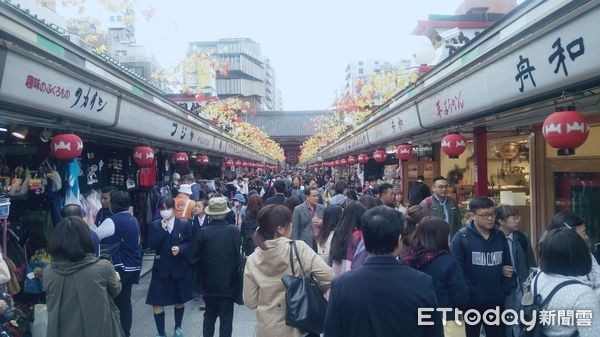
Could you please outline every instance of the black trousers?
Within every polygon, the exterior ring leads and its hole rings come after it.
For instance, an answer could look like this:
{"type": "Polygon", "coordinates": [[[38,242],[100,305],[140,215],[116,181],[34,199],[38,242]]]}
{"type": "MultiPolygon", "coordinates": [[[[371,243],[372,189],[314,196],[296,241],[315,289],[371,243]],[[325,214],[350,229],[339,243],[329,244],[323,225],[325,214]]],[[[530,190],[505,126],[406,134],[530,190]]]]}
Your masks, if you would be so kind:
{"type": "MultiPolygon", "coordinates": [[[[471,325],[465,324],[466,337],[480,337],[481,326],[483,325],[485,332],[486,337],[506,337],[506,326],[499,319],[499,325],[489,325],[484,323],[483,319],[479,319],[479,324],[471,325]]],[[[471,307],[479,312],[482,316],[484,312],[489,309],[494,309],[497,305],[499,308],[501,314],[504,309],[504,304],[492,303],[488,303],[471,307]]]]}
{"type": "Polygon", "coordinates": [[[220,318],[219,335],[221,337],[231,337],[232,335],[233,312],[234,298],[232,297],[224,297],[204,296],[204,299],[206,307],[204,315],[203,328],[203,337],[213,337],[214,335],[216,319],[220,318]]]}
{"type": "Polygon", "coordinates": [[[140,271],[134,272],[124,272],[119,269],[119,274],[121,279],[122,289],[119,295],[115,299],[115,303],[120,312],[120,322],[126,337],[129,337],[132,324],[132,310],[131,297],[132,285],[138,282],[139,278],[140,271]]]}

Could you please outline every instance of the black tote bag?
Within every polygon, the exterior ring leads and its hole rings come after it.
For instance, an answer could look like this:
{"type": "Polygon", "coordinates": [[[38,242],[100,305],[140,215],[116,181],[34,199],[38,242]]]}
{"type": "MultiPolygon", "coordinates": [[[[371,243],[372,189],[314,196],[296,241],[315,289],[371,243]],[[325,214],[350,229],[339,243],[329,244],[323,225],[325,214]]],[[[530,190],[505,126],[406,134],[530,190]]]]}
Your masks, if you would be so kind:
{"type": "Polygon", "coordinates": [[[287,275],[282,277],[282,281],[286,288],[286,324],[306,332],[321,334],[323,330],[327,303],[316,281],[311,275],[306,276],[301,262],[299,256],[295,241],[290,241],[290,256],[289,256],[292,275],[287,275]],[[295,277],[293,258],[294,253],[298,260],[302,274],[295,277]]]}

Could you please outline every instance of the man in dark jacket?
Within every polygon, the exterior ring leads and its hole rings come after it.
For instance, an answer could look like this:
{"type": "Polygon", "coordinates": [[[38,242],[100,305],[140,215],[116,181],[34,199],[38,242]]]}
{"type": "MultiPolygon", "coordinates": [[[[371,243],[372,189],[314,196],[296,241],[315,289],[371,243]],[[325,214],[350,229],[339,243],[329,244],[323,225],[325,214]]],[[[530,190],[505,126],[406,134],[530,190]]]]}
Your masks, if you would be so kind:
{"type": "Polygon", "coordinates": [[[286,186],[285,182],[281,179],[279,179],[274,182],[273,187],[274,185],[275,194],[271,197],[265,200],[265,206],[271,204],[284,205],[286,198],[284,194],[285,192],[286,186]]]}
{"type": "Polygon", "coordinates": [[[107,186],[101,189],[101,209],[97,213],[95,218],[94,223],[97,227],[106,219],[113,215],[110,209],[110,193],[119,190],[113,186],[107,186]]]}
{"type": "Polygon", "coordinates": [[[143,255],[140,243],[140,227],[136,218],[130,213],[131,201],[128,192],[122,191],[113,191],[110,195],[110,208],[113,214],[110,218],[106,219],[96,230],[101,243],[110,247],[118,246],[118,248],[112,255],[112,261],[115,268],[120,276],[122,287],[121,293],[115,299],[115,303],[119,309],[120,313],[120,320],[126,337],[130,336],[132,321],[131,291],[133,285],[138,283],[141,270],[142,259],[143,255]]]}
{"type": "MultiPolygon", "coordinates": [[[[232,335],[233,310],[234,298],[238,284],[237,274],[240,262],[240,252],[241,238],[240,231],[234,226],[225,221],[226,215],[230,212],[225,197],[214,197],[209,200],[205,213],[211,217],[210,223],[200,229],[196,235],[188,253],[188,261],[192,266],[194,274],[199,274],[202,291],[206,307],[203,325],[203,336],[214,336],[216,319],[220,318],[220,328],[219,335],[225,337],[232,335]]],[[[194,280],[199,279],[193,275],[194,280]]],[[[193,285],[197,288],[200,284],[193,285]]]]}
{"type": "Polygon", "coordinates": [[[420,322],[419,308],[437,308],[438,304],[436,300],[432,277],[399,262],[396,258],[400,254],[404,221],[404,216],[393,208],[378,206],[368,211],[363,217],[363,236],[365,247],[370,255],[362,266],[343,274],[333,281],[326,315],[324,333],[326,337],[359,337],[370,336],[374,337],[393,336],[433,336],[440,337],[444,336],[440,313],[432,310],[427,313],[432,315],[420,322]],[[429,325],[418,323],[431,323],[429,325]]]}
{"type": "MultiPolygon", "coordinates": [[[[455,234],[451,242],[451,251],[461,266],[470,289],[471,299],[467,309],[475,309],[482,315],[486,310],[498,307],[503,311],[506,296],[510,294],[516,283],[514,279],[508,244],[505,235],[495,227],[495,212],[494,203],[490,198],[474,197],[469,202],[469,213],[472,221],[466,226],[455,234]]],[[[506,337],[506,329],[499,318],[499,325],[490,325],[483,323],[485,331],[487,337],[506,337]]],[[[465,325],[466,337],[479,337],[482,324],[481,320],[477,325],[465,325]]]]}
{"type": "Polygon", "coordinates": [[[444,219],[450,226],[450,230],[451,236],[454,236],[458,230],[462,227],[462,221],[458,204],[454,199],[448,196],[448,191],[449,185],[446,178],[442,176],[433,177],[433,195],[425,198],[419,205],[427,210],[431,210],[434,216],[444,219]]]}
{"type": "Polygon", "coordinates": [[[292,179],[292,186],[286,190],[285,195],[288,198],[295,196],[298,198],[301,203],[305,201],[305,196],[303,192],[302,179],[300,176],[294,176],[292,179]]]}

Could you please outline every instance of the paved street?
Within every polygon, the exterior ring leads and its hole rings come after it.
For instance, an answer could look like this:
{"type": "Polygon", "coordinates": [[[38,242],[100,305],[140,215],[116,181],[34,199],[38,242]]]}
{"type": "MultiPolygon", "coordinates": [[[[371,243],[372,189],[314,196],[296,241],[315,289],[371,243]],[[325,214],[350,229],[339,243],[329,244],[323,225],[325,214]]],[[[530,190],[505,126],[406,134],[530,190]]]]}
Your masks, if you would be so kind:
{"type": "MultiPolygon", "coordinates": [[[[156,328],[153,318],[151,306],[145,304],[146,296],[150,281],[150,273],[148,273],[141,278],[139,285],[134,285],[132,292],[133,318],[133,325],[131,333],[131,337],[154,337],[156,334],[156,328]]],[[[249,309],[244,306],[234,305],[234,317],[233,336],[240,337],[251,337],[255,336],[255,311],[249,309]]],[[[195,301],[189,301],[186,305],[183,323],[183,327],[186,337],[202,337],[203,311],[199,311],[199,303],[195,301]]],[[[174,322],[173,307],[166,307],[166,330],[167,336],[171,337],[174,329],[174,322]]],[[[152,256],[145,256],[142,269],[142,273],[147,272],[151,266],[152,256]]],[[[218,337],[218,320],[217,324],[215,336],[218,337]]]]}

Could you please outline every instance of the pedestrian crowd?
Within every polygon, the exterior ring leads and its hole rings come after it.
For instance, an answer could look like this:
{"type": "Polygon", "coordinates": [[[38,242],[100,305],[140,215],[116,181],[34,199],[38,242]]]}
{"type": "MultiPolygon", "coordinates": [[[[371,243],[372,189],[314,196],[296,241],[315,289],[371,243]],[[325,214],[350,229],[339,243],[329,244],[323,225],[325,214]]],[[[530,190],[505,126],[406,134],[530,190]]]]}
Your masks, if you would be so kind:
{"type": "MultiPolygon", "coordinates": [[[[233,336],[234,304],[242,304],[256,311],[256,336],[265,336],[458,336],[519,337],[522,326],[481,320],[468,325],[458,310],[483,313],[489,310],[522,309],[522,299],[534,294],[548,299],[545,310],[586,310],[593,317],[600,317],[600,266],[588,246],[584,221],[573,213],[557,213],[541,237],[537,262],[530,238],[519,230],[521,218],[516,207],[496,204],[490,198],[474,197],[469,200],[464,222],[457,202],[448,195],[449,181],[443,177],[433,177],[431,191],[422,178],[410,187],[407,200],[403,199],[402,185],[398,182],[368,181],[362,184],[356,175],[347,179],[282,174],[272,177],[239,177],[220,189],[194,183],[193,177],[184,177],[172,196],[166,196],[159,201],[160,216],[149,226],[147,244],[155,253],[146,303],[151,306],[158,337],[165,337],[165,307],[173,306],[175,321],[174,337],[184,337],[182,323],[186,302],[193,299],[201,302],[204,311],[203,336],[214,336],[217,318],[219,322],[219,337],[233,336]],[[322,316],[314,318],[314,302],[304,301],[304,319],[311,322],[310,328],[289,310],[300,302],[310,287],[328,300],[322,316]],[[290,275],[308,280],[303,291],[288,286],[281,280],[290,275]],[[428,308],[433,309],[423,316],[420,311],[428,308]],[[444,313],[436,308],[453,308],[444,313]]],[[[47,247],[52,259],[44,275],[49,317],[48,336],[130,336],[132,320],[131,305],[131,288],[139,279],[142,259],[139,225],[130,210],[131,202],[126,192],[108,189],[103,192],[96,230],[91,231],[74,209],[67,212],[54,231],[47,247]],[[72,321],[74,310],[81,311],[81,320],[72,321]]],[[[558,324],[543,325],[543,334],[550,336],[599,336],[600,320],[592,318],[587,325],[558,324]]]]}

